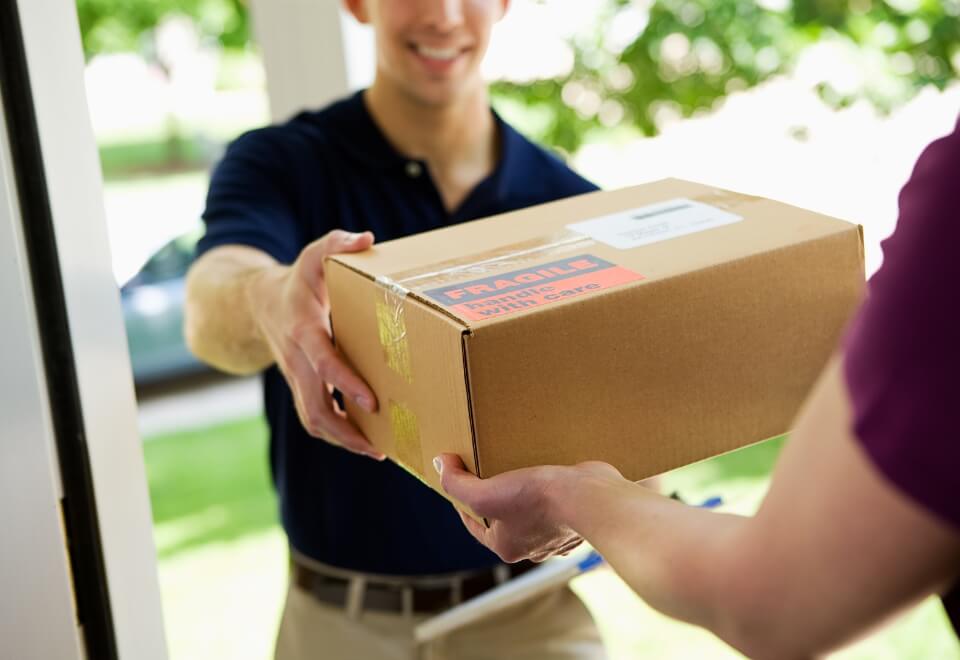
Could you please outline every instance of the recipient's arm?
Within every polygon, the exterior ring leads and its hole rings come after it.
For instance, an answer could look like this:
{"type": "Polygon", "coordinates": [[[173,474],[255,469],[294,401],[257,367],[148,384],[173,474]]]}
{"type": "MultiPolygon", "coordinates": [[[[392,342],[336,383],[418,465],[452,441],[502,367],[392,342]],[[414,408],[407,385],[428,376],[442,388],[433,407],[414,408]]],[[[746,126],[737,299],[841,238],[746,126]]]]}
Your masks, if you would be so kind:
{"type": "Polygon", "coordinates": [[[624,481],[614,486],[579,479],[557,505],[568,514],[571,526],[591,541],[630,585],[653,606],[673,616],[708,627],[726,641],[751,656],[776,658],[805,657],[825,652],[855,638],[886,617],[943,587],[956,574],[960,543],[952,530],[904,497],[876,471],[852,436],[848,397],[837,360],[827,370],[800,419],[774,473],[771,489],[755,518],[716,515],[655,497],[624,481]]]}
{"type": "Polygon", "coordinates": [[[942,588],[956,574],[960,549],[957,534],[896,491],[874,468],[851,435],[849,403],[838,360],[827,369],[800,418],[775,471],[770,491],[755,518],[747,518],[688,507],[629,482],[605,464],[532,468],[481,481],[462,470],[454,456],[443,456],[443,480],[449,493],[492,521],[489,529],[465,517],[468,528],[484,543],[515,560],[537,544],[537,536],[563,538],[565,528],[588,539],[633,589],[652,606],[669,615],[707,628],[751,657],[785,659],[815,656],[850,641],[894,612],[942,588]]]}

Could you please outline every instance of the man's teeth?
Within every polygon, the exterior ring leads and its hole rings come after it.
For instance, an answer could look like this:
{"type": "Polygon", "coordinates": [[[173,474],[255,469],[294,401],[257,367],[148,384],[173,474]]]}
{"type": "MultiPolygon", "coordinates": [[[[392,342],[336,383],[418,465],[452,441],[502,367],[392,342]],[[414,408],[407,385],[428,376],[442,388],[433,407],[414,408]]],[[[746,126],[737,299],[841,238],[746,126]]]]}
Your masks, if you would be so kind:
{"type": "Polygon", "coordinates": [[[422,55],[433,59],[446,60],[453,60],[460,52],[455,48],[433,48],[421,45],[417,45],[418,52],[422,55]]]}

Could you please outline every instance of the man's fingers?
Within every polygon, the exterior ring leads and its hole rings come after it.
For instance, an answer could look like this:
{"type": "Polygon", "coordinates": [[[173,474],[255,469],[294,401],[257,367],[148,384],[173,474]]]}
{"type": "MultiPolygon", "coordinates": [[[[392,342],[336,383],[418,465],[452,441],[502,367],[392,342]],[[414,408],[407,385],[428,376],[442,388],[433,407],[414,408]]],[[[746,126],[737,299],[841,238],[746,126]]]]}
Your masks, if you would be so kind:
{"type": "Polygon", "coordinates": [[[324,261],[327,256],[332,254],[363,251],[372,246],[375,240],[373,233],[368,231],[359,233],[348,232],[343,230],[334,230],[316,240],[303,249],[297,261],[302,275],[311,288],[319,295],[322,289],[324,273],[324,261]]]}
{"type": "Polygon", "coordinates": [[[369,231],[359,233],[355,233],[342,230],[332,230],[319,240],[324,256],[332,254],[354,252],[366,250],[373,245],[375,239],[373,233],[369,231]]]}
{"type": "Polygon", "coordinates": [[[309,434],[340,446],[347,450],[382,461],[386,457],[374,448],[370,443],[350,421],[340,416],[334,408],[332,396],[298,347],[294,346],[289,351],[283,371],[293,391],[297,409],[302,423],[309,434]]]}
{"type": "Polygon", "coordinates": [[[382,461],[387,457],[374,448],[367,438],[362,434],[350,420],[342,416],[335,410],[332,396],[324,386],[322,390],[321,425],[319,436],[349,451],[382,461]]]}
{"type": "Polygon", "coordinates": [[[377,410],[377,402],[374,393],[362,379],[342,358],[335,348],[325,329],[316,322],[300,325],[293,333],[292,338],[298,345],[307,358],[312,368],[322,381],[335,387],[366,411],[371,413],[377,410]]]}
{"type": "Polygon", "coordinates": [[[361,408],[367,412],[372,413],[377,410],[377,401],[373,392],[361,377],[347,364],[336,350],[331,348],[323,362],[319,365],[318,373],[325,382],[333,386],[347,396],[361,408]]]}

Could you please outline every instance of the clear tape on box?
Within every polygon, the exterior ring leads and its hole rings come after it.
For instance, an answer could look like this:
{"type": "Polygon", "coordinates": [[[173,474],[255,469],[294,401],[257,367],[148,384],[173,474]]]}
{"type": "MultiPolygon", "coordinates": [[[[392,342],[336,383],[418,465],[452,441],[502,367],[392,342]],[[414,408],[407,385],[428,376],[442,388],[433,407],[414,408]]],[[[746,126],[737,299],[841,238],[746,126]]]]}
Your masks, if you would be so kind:
{"type": "Polygon", "coordinates": [[[482,277],[524,266],[555,255],[559,255],[578,250],[595,243],[590,237],[568,230],[562,232],[504,246],[491,250],[455,259],[446,260],[415,269],[377,277],[376,281],[381,294],[377,302],[377,316],[381,342],[387,363],[410,383],[412,377],[410,371],[407,331],[404,315],[404,301],[410,293],[420,293],[428,289],[467,279],[482,277]]]}

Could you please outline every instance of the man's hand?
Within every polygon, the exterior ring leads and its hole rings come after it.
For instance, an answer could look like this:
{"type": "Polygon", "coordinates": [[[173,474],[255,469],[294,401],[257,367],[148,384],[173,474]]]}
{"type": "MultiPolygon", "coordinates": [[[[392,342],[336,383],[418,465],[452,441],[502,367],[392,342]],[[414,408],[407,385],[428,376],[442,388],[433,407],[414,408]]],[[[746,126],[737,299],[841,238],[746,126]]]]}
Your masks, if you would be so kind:
{"type": "Polygon", "coordinates": [[[347,365],[333,345],[329,317],[329,301],[324,274],[324,260],[326,255],[367,250],[375,241],[371,232],[357,234],[334,230],[305,247],[294,264],[290,266],[275,264],[254,273],[246,289],[247,301],[259,332],[292,390],[297,411],[302,424],[310,435],[326,440],[353,452],[383,461],[384,455],[376,450],[335,403],[332,394],[335,387],[369,413],[377,409],[375,396],[367,384],[347,365]]]}
{"type": "Polygon", "coordinates": [[[547,466],[516,470],[482,480],[466,470],[460,458],[452,454],[442,454],[433,463],[441,474],[441,485],[449,495],[489,521],[489,529],[461,511],[461,518],[470,533],[507,563],[528,559],[538,562],[555,555],[564,555],[578,546],[584,539],[563,521],[556,504],[564,494],[565,485],[576,479],[586,478],[624,482],[623,478],[616,469],[606,463],[590,462],[571,467],[547,466]]]}

